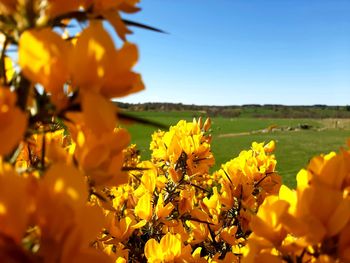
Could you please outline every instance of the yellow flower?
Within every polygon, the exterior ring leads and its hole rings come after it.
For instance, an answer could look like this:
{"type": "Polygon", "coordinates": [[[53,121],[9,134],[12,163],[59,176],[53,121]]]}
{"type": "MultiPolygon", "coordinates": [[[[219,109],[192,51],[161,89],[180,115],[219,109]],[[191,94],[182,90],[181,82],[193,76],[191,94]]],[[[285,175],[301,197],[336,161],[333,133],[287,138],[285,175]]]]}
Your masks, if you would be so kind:
{"type": "Polygon", "coordinates": [[[19,50],[18,54],[19,58],[19,65],[20,65],[24,75],[30,80],[35,83],[40,83],[47,92],[58,95],[63,93],[63,84],[69,79],[68,60],[71,48],[70,44],[48,28],[36,29],[25,31],[21,36],[19,42],[19,50]]]}
{"type": "Polygon", "coordinates": [[[82,100],[81,104],[82,108],[82,114],[84,125],[94,133],[95,135],[100,136],[104,134],[112,131],[115,129],[117,121],[116,117],[117,109],[115,105],[111,102],[102,97],[100,94],[88,91],[82,94],[82,100]]]}
{"type": "Polygon", "coordinates": [[[263,237],[269,241],[273,244],[277,246],[280,244],[286,235],[286,232],[283,228],[281,220],[283,216],[287,211],[289,207],[289,203],[283,200],[279,200],[279,198],[275,196],[267,196],[263,203],[259,208],[257,215],[252,218],[250,225],[253,232],[258,236],[263,237]]]}
{"type": "Polygon", "coordinates": [[[181,258],[188,258],[190,254],[191,250],[189,246],[185,248],[182,243],[181,236],[178,234],[174,235],[168,232],[165,236],[163,236],[159,243],[154,239],[148,240],[145,246],[145,255],[149,263],[150,262],[175,262],[180,261],[181,258]]]}
{"type": "Polygon", "coordinates": [[[68,166],[62,163],[57,163],[52,165],[43,178],[42,183],[47,191],[49,191],[61,198],[67,199],[67,202],[74,201],[71,203],[75,203],[79,206],[83,206],[86,202],[88,197],[88,193],[87,184],[82,174],[73,166],[68,166]]]}
{"type": "Polygon", "coordinates": [[[89,27],[82,32],[77,41],[70,58],[70,66],[72,77],[73,85],[80,88],[81,91],[92,90],[99,93],[108,98],[120,97],[144,89],[140,74],[132,73],[132,68],[136,63],[138,59],[137,47],[129,43],[124,43],[123,47],[118,51],[115,47],[113,41],[109,34],[105,30],[101,22],[94,22],[90,23],[89,27]]]}
{"type": "Polygon", "coordinates": [[[139,186],[135,191],[134,194],[136,197],[140,197],[146,193],[153,194],[154,191],[156,186],[157,175],[157,171],[151,162],[142,162],[142,164],[140,167],[148,169],[143,172],[141,179],[141,182],[139,186]]]}
{"type": "Polygon", "coordinates": [[[187,227],[191,228],[190,229],[190,239],[188,242],[192,245],[194,245],[200,243],[204,241],[208,238],[209,232],[208,228],[206,224],[194,221],[188,220],[186,222],[187,227]]]}
{"type": "Polygon", "coordinates": [[[206,263],[208,262],[206,258],[202,257],[201,258],[201,253],[203,248],[202,247],[198,247],[193,251],[192,255],[194,262],[202,263],[206,263]]]}
{"type": "Polygon", "coordinates": [[[118,243],[115,245],[104,245],[103,251],[111,257],[114,261],[114,263],[127,263],[129,258],[129,252],[124,246],[122,243],[118,243]]]}
{"type": "Polygon", "coordinates": [[[305,233],[306,240],[312,243],[317,243],[323,240],[327,236],[332,236],[339,233],[339,232],[346,224],[350,218],[350,200],[344,199],[342,193],[338,191],[322,186],[314,186],[304,190],[300,195],[297,208],[296,215],[307,227],[307,231],[305,233]],[[319,209],[321,205],[322,209],[319,209]]]}
{"type": "Polygon", "coordinates": [[[56,162],[70,162],[71,160],[70,156],[67,151],[68,144],[69,140],[68,140],[64,130],[63,129],[52,132],[34,134],[21,144],[21,151],[19,155],[16,160],[16,167],[22,171],[26,171],[29,167],[35,167],[38,160],[41,160],[42,156],[43,147],[45,148],[45,164],[49,165],[56,162]],[[42,145],[45,141],[45,146],[42,145]]]}
{"type": "Polygon", "coordinates": [[[169,174],[174,182],[178,182],[185,174],[196,177],[196,179],[202,178],[204,174],[208,173],[209,169],[214,163],[214,158],[211,152],[208,136],[203,133],[202,126],[195,121],[193,122],[188,122],[181,120],[176,126],[172,126],[168,132],[157,132],[152,135],[152,141],[150,147],[152,151],[152,160],[160,166],[166,165],[169,169],[169,174]]]}
{"type": "Polygon", "coordinates": [[[33,197],[29,187],[30,185],[30,180],[17,175],[10,165],[0,163],[0,232],[2,237],[6,237],[10,240],[14,240],[17,245],[20,245],[23,236],[28,226],[30,213],[33,208],[33,197]]]}
{"type": "Polygon", "coordinates": [[[111,38],[103,27],[102,22],[92,21],[88,27],[82,32],[77,41],[69,58],[69,63],[73,86],[78,87],[82,90],[91,90],[98,91],[106,74],[106,68],[110,61],[109,56],[115,52],[114,44],[111,38]]]}
{"type": "Polygon", "coordinates": [[[236,245],[237,241],[237,238],[236,240],[235,235],[237,231],[237,226],[233,226],[229,227],[223,228],[221,232],[220,233],[220,238],[224,240],[224,241],[232,246],[236,245]]]}
{"type": "Polygon", "coordinates": [[[221,210],[220,196],[219,195],[217,189],[217,187],[214,187],[213,190],[213,195],[209,198],[205,197],[203,200],[203,202],[208,209],[210,214],[214,216],[218,216],[220,214],[221,210]]]}
{"type": "Polygon", "coordinates": [[[133,13],[139,11],[139,7],[138,9],[135,4],[139,3],[139,0],[121,0],[117,1],[111,0],[87,0],[88,6],[93,6],[93,12],[104,17],[114,28],[119,37],[124,41],[126,40],[126,34],[132,33],[127,27],[122,20],[118,11],[129,13],[133,13]]]}
{"type": "Polygon", "coordinates": [[[62,262],[69,260],[80,262],[79,260],[91,258],[89,262],[100,259],[106,260],[105,255],[88,246],[96,237],[101,230],[104,224],[104,219],[101,208],[87,204],[88,193],[86,180],[82,174],[74,167],[62,163],[58,163],[51,166],[42,178],[38,183],[37,199],[36,202],[37,208],[33,217],[35,225],[39,226],[41,238],[40,248],[38,254],[47,261],[56,261],[60,258],[62,262]]]}
{"type": "Polygon", "coordinates": [[[137,224],[136,223],[135,219],[129,216],[127,216],[119,220],[116,220],[116,216],[115,213],[110,212],[107,216],[109,233],[119,242],[123,241],[129,238],[129,237],[132,233],[134,230],[133,225],[137,224]]]}
{"type": "Polygon", "coordinates": [[[82,0],[66,1],[63,2],[59,0],[49,0],[48,2],[47,0],[47,5],[45,8],[45,12],[48,16],[52,18],[53,17],[64,14],[65,13],[76,11],[81,7],[87,2],[86,0],[82,0]]]}
{"type": "Polygon", "coordinates": [[[136,63],[138,59],[138,53],[136,45],[127,42],[123,44],[121,49],[115,51],[108,55],[110,60],[107,68],[105,78],[100,91],[105,97],[110,98],[122,97],[132,93],[134,93],[144,89],[144,85],[141,78],[140,74],[132,72],[132,68],[136,63]]]}
{"type": "Polygon", "coordinates": [[[172,211],[175,207],[171,202],[170,202],[165,205],[164,204],[164,197],[162,193],[159,194],[159,195],[155,209],[155,213],[156,213],[158,219],[166,218],[172,211]]]}
{"type": "Polygon", "coordinates": [[[350,170],[350,153],[346,151],[343,151],[339,154],[331,153],[327,155],[323,156],[319,156],[312,159],[307,169],[315,176],[310,179],[316,183],[325,184],[329,187],[341,190],[344,186],[344,182],[347,178],[350,170]]]}
{"type": "Polygon", "coordinates": [[[12,92],[8,89],[0,86],[0,136],[1,140],[0,147],[0,156],[2,155],[9,154],[21,140],[26,128],[26,122],[27,124],[26,116],[20,109],[16,107],[16,94],[12,92]]]}
{"type": "Polygon", "coordinates": [[[138,201],[137,205],[135,207],[135,215],[136,215],[140,218],[149,221],[151,218],[153,213],[153,209],[151,200],[152,196],[150,193],[145,193],[138,201]]]}
{"type": "Polygon", "coordinates": [[[75,154],[79,163],[91,180],[91,184],[97,187],[106,186],[106,185],[115,186],[126,183],[128,180],[128,174],[122,171],[123,161],[123,154],[122,150],[126,148],[128,141],[129,143],[130,136],[126,131],[121,129],[111,133],[104,134],[103,137],[99,137],[87,132],[86,133],[80,132],[78,134],[78,140],[85,140],[80,146],[78,142],[76,149],[75,154]]]}
{"type": "Polygon", "coordinates": [[[14,76],[15,75],[15,71],[14,64],[11,58],[7,56],[6,56],[4,60],[5,65],[6,77],[7,82],[10,82],[14,76]]]}
{"type": "Polygon", "coordinates": [[[124,129],[120,129],[116,128],[116,110],[115,106],[100,95],[91,91],[87,91],[83,94],[82,103],[82,113],[68,113],[67,116],[72,122],[67,124],[73,140],[75,143],[74,155],[82,168],[91,179],[91,185],[99,187],[109,185],[114,186],[127,183],[128,179],[127,173],[122,171],[123,161],[123,151],[129,143],[130,139],[129,133],[124,129]]]}
{"type": "Polygon", "coordinates": [[[187,212],[190,213],[194,207],[195,197],[195,189],[193,188],[188,188],[190,189],[182,190],[180,192],[180,198],[178,207],[180,214],[183,214],[187,212]]]}

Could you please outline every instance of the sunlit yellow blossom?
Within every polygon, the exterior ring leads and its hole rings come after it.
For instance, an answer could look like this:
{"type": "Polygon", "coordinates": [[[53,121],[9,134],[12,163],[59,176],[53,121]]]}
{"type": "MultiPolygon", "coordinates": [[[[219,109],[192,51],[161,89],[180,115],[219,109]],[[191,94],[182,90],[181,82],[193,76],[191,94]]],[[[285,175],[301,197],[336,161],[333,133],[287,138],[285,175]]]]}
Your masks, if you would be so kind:
{"type": "Polygon", "coordinates": [[[265,199],[264,203],[260,206],[259,210],[256,216],[252,218],[251,225],[252,230],[258,235],[264,237],[272,243],[276,245],[280,244],[284,238],[286,234],[281,223],[281,218],[286,212],[290,205],[285,201],[281,200],[274,196],[270,196],[265,199]]]}
{"type": "Polygon", "coordinates": [[[88,91],[90,92],[85,92],[82,96],[82,104],[81,102],[82,109],[82,113],[83,121],[84,125],[96,135],[101,135],[105,133],[113,131],[115,129],[117,121],[116,116],[117,109],[113,103],[109,101],[104,99],[100,94],[88,91]]]}
{"type": "Polygon", "coordinates": [[[15,66],[11,58],[6,56],[4,60],[5,64],[6,78],[7,82],[11,81],[15,74],[15,66]]]}
{"type": "Polygon", "coordinates": [[[101,257],[101,260],[105,257],[97,251],[92,250],[88,248],[89,243],[94,239],[103,226],[103,217],[101,209],[97,207],[86,205],[87,194],[87,185],[82,174],[75,168],[62,164],[54,164],[48,171],[42,182],[39,182],[39,189],[37,197],[37,211],[34,217],[37,224],[41,230],[42,245],[38,253],[49,261],[61,258],[63,262],[69,259],[76,259],[85,258],[89,255],[96,260],[101,257]],[[88,217],[90,220],[83,220],[88,217]],[[57,249],[60,245],[62,249],[57,249]]]}
{"type": "Polygon", "coordinates": [[[117,221],[114,213],[109,213],[108,215],[109,227],[109,229],[108,227],[110,233],[116,240],[121,241],[125,240],[125,239],[129,238],[129,237],[134,229],[131,227],[136,224],[136,222],[132,217],[128,216],[117,221]]]}
{"type": "Polygon", "coordinates": [[[48,93],[59,94],[63,93],[63,84],[68,80],[69,76],[68,63],[67,59],[69,55],[71,47],[69,42],[63,40],[60,36],[49,29],[34,29],[29,31],[25,31],[21,36],[19,43],[19,63],[26,77],[35,83],[40,83],[48,93]]]}
{"type": "Polygon", "coordinates": [[[49,0],[48,2],[47,0],[47,5],[45,9],[46,14],[50,17],[53,17],[64,14],[64,13],[76,11],[85,4],[87,0],[83,0],[65,1],[63,2],[59,0],[49,0]]]}
{"type": "Polygon", "coordinates": [[[21,170],[25,170],[31,167],[38,166],[39,162],[44,163],[48,165],[55,162],[71,162],[71,157],[68,153],[67,147],[69,146],[69,141],[63,129],[52,132],[34,134],[29,138],[27,139],[26,143],[22,143],[21,151],[16,160],[16,167],[21,170]],[[43,149],[45,149],[45,155],[43,158],[43,149]],[[44,158],[44,160],[41,159],[44,158]]]}
{"type": "Polygon", "coordinates": [[[196,121],[191,123],[192,122],[179,121],[176,126],[172,126],[168,132],[157,132],[152,136],[153,140],[151,144],[152,155],[153,161],[159,163],[159,165],[166,164],[169,169],[169,174],[175,183],[180,180],[186,174],[190,176],[196,176],[200,179],[204,174],[208,173],[209,169],[214,163],[214,158],[211,152],[209,143],[208,142],[208,137],[204,133],[203,127],[199,125],[196,121]]]}
{"type": "Polygon", "coordinates": [[[153,213],[153,209],[151,201],[151,194],[147,193],[145,193],[139,200],[135,208],[135,214],[140,218],[148,221],[149,220],[151,219],[153,213]]]}
{"type": "Polygon", "coordinates": [[[93,6],[93,11],[98,14],[102,15],[106,19],[107,19],[114,28],[116,32],[122,40],[126,41],[126,34],[132,33],[131,32],[124,23],[121,18],[118,11],[129,13],[133,13],[139,10],[136,6],[139,2],[139,0],[121,0],[117,1],[109,0],[87,0],[87,6],[93,6]]]}
{"type": "Polygon", "coordinates": [[[208,238],[209,232],[208,227],[206,224],[194,221],[188,220],[187,222],[186,220],[186,224],[190,229],[190,238],[189,243],[192,244],[196,244],[204,241],[204,240],[208,238]]]}
{"type": "Polygon", "coordinates": [[[149,262],[175,262],[180,259],[189,257],[190,250],[187,249],[190,247],[184,247],[182,243],[180,235],[175,235],[168,233],[164,236],[163,236],[159,243],[154,239],[148,240],[145,246],[145,255],[149,262]]]}
{"type": "Polygon", "coordinates": [[[166,204],[164,202],[164,197],[162,193],[159,194],[159,195],[155,209],[155,212],[158,218],[159,219],[167,217],[172,211],[175,207],[171,202],[170,202],[166,204]]]}
{"type": "Polygon", "coordinates": [[[132,69],[135,65],[138,59],[138,53],[136,45],[126,42],[120,49],[108,55],[110,60],[107,68],[105,78],[100,91],[105,97],[109,98],[113,98],[125,96],[129,94],[137,92],[144,89],[144,86],[140,74],[132,72],[132,69]]]}
{"type": "Polygon", "coordinates": [[[235,237],[235,235],[237,231],[237,226],[233,226],[229,227],[223,228],[221,232],[220,233],[220,238],[221,238],[226,242],[232,246],[234,246],[236,244],[237,240],[235,237]]]}
{"type": "Polygon", "coordinates": [[[111,257],[114,261],[114,263],[126,263],[128,262],[129,254],[128,250],[125,247],[125,246],[120,243],[116,244],[118,245],[105,245],[103,251],[111,257]]]}
{"type": "Polygon", "coordinates": [[[214,187],[213,190],[213,195],[209,198],[207,198],[207,197],[203,199],[203,203],[205,204],[208,209],[210,214],[214,215],[218,215],[220,213],[221,209],[220,197],[219,195],[216,187],[214,187]]]}
{"type": "Polygon", "coordinates": [[[139,197],[146,193],[153,194],[154,191],[156,186],[157,172],[157,171],[153,165],[151,163],[147,162],[143,162],[141,166],[148,169],[144,171],[142,175],[139,187],[138,187],[134,193],[136,197],[139,197]]]}
{"type": "Polygon", "coordinates": [[[0,164],[0,231],[1,235],[13,240],[19,245],[29,223],[29,218],[33,203],[33,198],[32,194],[29,190],[30,180],[22,178],[15,173],[11,166],[4,164],[0,164]]]}
{"type": "Polygon", "coordinates": [[[191,189],[182,190],[180,191],[180,195],[179,210],[180,214],[182,214],[186,212],[190,213],[194,207],[195,197],[195,189],[193,188],[189,188],[191,189]]]}
{"type": "Polygon", "coordinates": [[[106,68],[109,62],[109,55],[114,52],[115,48],[112,40],[108,33],[105,31],[101,22],[92,22],[80,35],[69,58],[70,71],[72,75],[72,79],[73,85],[78,87],[81,89],[88,89],[98,91],[106,72],[106,68]]]}
{"type": "Polygon", "coordinates": [[[110,36],[103,27],[102,23],[98,22],[92,22],[87,29],[84,30],[78,38],[70,57],[70,69],[72,76],[73,85],[83,90],[92,90],[100,93],[107,98],[120,97],[143,89],[144,88],[140,75],[130,71],[137,61],[138,57],[137,49],[135,45],[126,42],[120,50],[116,49],[110,36]]]}
{"type": "Polygon", "coordinates": [[[321,156],[313,158],[310,162],[308,169],[314,175],[311,180],[317,183],[327,184],[326,185],[335,189],[343,189],[346,178],[347,179],[350,168],[350,153],[344,150],[342,153],[335,155],[335,153],[331,153],[325,156],[321,156]]]}
{"type": "Polygon", "coordinates": [[[21,140],[26,128],[27,119],[25,114],[15,105],[16,101],[16,95],[8,89],[0,86],[0,136],[1,140],[0,147],[0,155],[9,154],[21,140]]]}
{"type": "Polygon", "coordinates": [[[100,95],[92,92],[86,92],[83,96],[83,112],[79,114],[71,113],[66,115],[77,125],[68,124],[73,139],[76,144],[74,154],[79,163],[91,180],[91,184],[96,186],[109,185],[119,185],[127,182],[128,178],[126,173],[122,172],[123,160],[123,151],[129,144],[130,136],[125,129],[116,129],[116,119],[115,115],[116,111],[115,107],[109,101],[105,101],[100,95]]]}

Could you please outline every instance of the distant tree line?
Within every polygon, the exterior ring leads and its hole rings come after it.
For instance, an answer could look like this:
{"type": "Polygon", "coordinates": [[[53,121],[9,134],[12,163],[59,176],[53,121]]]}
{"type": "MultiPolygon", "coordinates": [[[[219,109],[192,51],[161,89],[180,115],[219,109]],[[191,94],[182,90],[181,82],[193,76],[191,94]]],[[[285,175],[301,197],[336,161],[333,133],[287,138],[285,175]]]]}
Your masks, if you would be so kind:
{"type": "Polygon", "coordinates": [[[350,105],[340,106],[332,106],[320,104],[312,105],[302,105],[295,106],[291,105],[271,104],[263,104],[265,105],[256,104],[236,105],[224,106],[184,104],[180,103],[140,103],[134,104],[130,103],[116,102],[120,108],[130,111],[192,111],[214,117],[218,117],[218,116],[231,118],[238,117],[276,118],[350,118],[350,105]]]}

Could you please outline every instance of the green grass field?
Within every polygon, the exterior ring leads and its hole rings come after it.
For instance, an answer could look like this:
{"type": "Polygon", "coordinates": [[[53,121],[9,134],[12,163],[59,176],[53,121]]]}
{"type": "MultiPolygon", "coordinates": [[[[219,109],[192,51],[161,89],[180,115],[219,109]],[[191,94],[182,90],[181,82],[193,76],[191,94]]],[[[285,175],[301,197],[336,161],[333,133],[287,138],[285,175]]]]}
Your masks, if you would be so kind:
{"type": "MultiPolygon", "coordinates": [[[[216,164],[213,170],[220,168],[221,164],[235,157],[242,149],[248,149],[253,141],[262,142],[267,142],[273,139],[277,142],[277,148],[275,154],[278,162],[277,169],[283,178],[283,182],[291,187],[295,187],[295,176],[300,169],[305,167],[311,158],[316,155],[333,151],[338,151],[340,147],[345,147],[347,139],[350,138],[350,131],[349,127],[342,129],[337,129],[330,127],[326,128],[330,121],[324,121],[308,119],[265,119],[243,118],[226,118],[218,117],[212,119],[212,131],[213,137],[212,146],[212,150],[216,159],[216,164]],[[308,124],[314,128],[308,130],[290,131],[276,131],[264,133],[250,133],[254,131],[262,130],[274,124],[277,128],[296,127],[300,124],[308,124]]],[[[200,116],[200,113],[188,112],[132,112],[133,115],[167,125],[175,125],[179,120],[184,119],[190,121],[195,116],[200,116]]],[[[150,156],[149,145],[151,138],[151,134],[158,128],[137,124],[127,126],[132,136],[132,143],[136,143],[141,152],[142,159],[148,159],[150,156]]]]}

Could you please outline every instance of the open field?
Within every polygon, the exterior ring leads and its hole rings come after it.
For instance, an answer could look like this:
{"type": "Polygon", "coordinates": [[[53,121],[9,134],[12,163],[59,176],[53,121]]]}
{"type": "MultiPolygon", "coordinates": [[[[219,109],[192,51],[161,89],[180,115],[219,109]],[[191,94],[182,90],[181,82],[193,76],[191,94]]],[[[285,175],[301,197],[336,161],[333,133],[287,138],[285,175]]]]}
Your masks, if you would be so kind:
{"type": "MultiPolygon", "coordinates": [[[[275,153],[278,162],[277,169],[283,178],[283,182],[291,187],[295,187],[295,176],[300,169],[306,166],[311,157],[323,153],[327,153],[331,151],[337,151],[341,147],[345,147],[347,138],[350,138],[350,121],[346,119],[339,120],[331,119],[318,120],[308,119],[285,119],[241,118],[228,118],[218,117],[212,119],[212,132],[213,136],[212,147],[213,152],[216,159],[216,165],[212,170],[219,169],[221,164],[236,156],[242,149],[248,149],[253,141],[262,142],[267,142],[273,139],[277,142],[277,149],[275,153]],[[308,129],[300,129],[300,125],[312,127],[308,129]]],[[[167,125],[174,125],[181,119],[192,120],[193,116],[198,116],[202,113],[185,111],[183,112],[132,112],[135,116],[144,118],[167,125]]],[[[143,159],[149,158],[150,154],[148,149],[152,134],[156,128],[138,124],[127,126],[132,135],[132,142],[137,144],[143,159]]]]}

